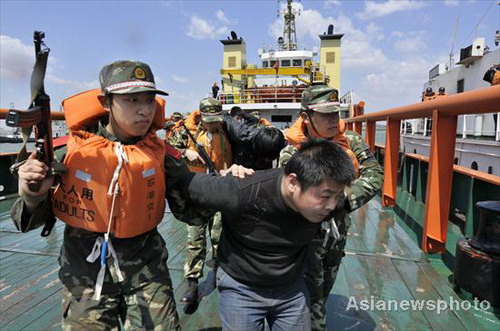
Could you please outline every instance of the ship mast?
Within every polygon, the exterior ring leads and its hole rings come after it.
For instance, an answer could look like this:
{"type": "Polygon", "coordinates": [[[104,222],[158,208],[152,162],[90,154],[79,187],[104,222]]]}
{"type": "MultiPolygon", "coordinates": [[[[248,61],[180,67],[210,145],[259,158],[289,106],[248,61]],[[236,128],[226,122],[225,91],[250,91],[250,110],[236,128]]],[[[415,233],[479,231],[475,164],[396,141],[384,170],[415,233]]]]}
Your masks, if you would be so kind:
{"type": "Polygon", "coordinates": [[[297,42],[295,24],[295,15],[292,10],[292,0],[287,0],[287,7],[284,13],[284,31],[283,35],[285,39],[282,47],[284,51],[285,50],[292,51],[297,49],[297,42]]]}

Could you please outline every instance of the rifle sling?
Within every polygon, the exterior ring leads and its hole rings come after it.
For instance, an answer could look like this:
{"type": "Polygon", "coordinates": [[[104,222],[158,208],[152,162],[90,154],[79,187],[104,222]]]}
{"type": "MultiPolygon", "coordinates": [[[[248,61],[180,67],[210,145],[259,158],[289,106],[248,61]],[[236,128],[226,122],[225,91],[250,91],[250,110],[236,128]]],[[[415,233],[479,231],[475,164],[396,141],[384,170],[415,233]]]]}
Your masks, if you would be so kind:
{"type": "Polygon", "coordinates": [[[24,128],[22,128],[21,127],[23,144],[16,158],[16,162],[10,167],[10,172],[13,173],[17,173],[19,167],[25,163],[29,155],[27,152],[27,148],[26,147],[33,128],[32,126],[24,128]]]}

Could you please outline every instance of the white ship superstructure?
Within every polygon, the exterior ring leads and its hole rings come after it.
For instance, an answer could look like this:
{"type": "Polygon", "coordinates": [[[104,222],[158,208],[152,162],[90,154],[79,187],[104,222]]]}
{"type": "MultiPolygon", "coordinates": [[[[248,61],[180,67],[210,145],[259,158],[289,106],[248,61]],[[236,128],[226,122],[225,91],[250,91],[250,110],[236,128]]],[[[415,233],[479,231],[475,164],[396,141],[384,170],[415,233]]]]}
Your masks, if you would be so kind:
{"type": "MultiPolygon", "coordinates": [[[[455,164],[496,175],[500,175],[500,116],[496,113],[488,113],[484,114],[459,116],[457,124],[457,135],[455,157],[455,164]]],[[[471,45],[461,50],[460,61],[455,64],[451,63],[445,65],[441,64],[437,65],[429,71],[429,79],[424,85],[423,91],[430,87],[436,94],[440,88],[444,88],[447,95],[488,87],[491,84],[483,80],[484,73],[494,66],[500,64],[500,48],[496,47],[493,51],[485,45],[485,38],[476,38],[471,45]]],[[[430,140],[430,133],[432,129],[431,118],[406,121],[402,128],[404,146],[406,152],[415,153],[429,156],[430,140]]]]}

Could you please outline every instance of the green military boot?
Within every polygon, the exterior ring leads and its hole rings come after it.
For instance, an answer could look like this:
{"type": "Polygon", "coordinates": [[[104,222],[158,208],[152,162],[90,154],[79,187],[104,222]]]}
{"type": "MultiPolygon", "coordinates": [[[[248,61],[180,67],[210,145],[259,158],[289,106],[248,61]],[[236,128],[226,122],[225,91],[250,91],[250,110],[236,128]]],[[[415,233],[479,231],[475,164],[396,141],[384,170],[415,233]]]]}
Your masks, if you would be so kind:
{"type": "Polygon", "coordinates": [[[199,302],[198,295],[198,280],[193,278],[188,278],[187,283],[187,291],[185,292],[180,300],[180,303],[186,305],[184,308],[184,312],[187,314],[192,314],[197,310],[199,302]]]}

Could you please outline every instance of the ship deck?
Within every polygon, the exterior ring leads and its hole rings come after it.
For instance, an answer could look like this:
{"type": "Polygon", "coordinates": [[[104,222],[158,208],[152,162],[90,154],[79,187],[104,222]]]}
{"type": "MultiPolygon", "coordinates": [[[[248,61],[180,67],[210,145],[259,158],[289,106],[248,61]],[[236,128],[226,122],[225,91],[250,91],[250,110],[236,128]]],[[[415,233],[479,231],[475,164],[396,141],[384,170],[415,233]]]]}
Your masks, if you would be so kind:
{"type": "MultiPolygon", "coordinates": [[[[397,216],[392,209],[382,210],[380,200],[377,196],[364,207],[353,214],[353,221],[350,228],[346,252],[334,287],[327,302],[328,322],[329,330],[421,330],[425,329],[442,330],[500,330],[500,314],[492,310],[446,310],[439,312],[435,309],[404,309],[403,304],[398,307],[381,306],[384,302],[410,300],[446,301],[455,300],[460,304],[466,301],[473,302],[470,298],[455,293],[449,280],[452,273],[440,258],[431,258],[420,251],[418,237],[411,229],[412,225],[397,216]],[[367,305],[374,305],[373,309],[345,310],[349,305],[358,304],[361,308],[361,300],[366,300],[367,305]]],[[[18,233],[10,220],[9,209],[14,200],[3,200],[0,204],[0,330],[60,330],[61,286],[57,277],[58,269],[57,257],[62,239],[64,225],[59,221],[48,238],[41,238],[38,230],[25,234],[18,233]]],[[[177,301],[186,288],[183,279],[183,266],[186,242],[186,229],[184,224],[175,220],[170,213],[166,213],[164,219],[159,228],[168,246],[169,254],[168,264],[175,291],[175,297],[177,301]]],[[[178,309],[183,330],[216,330],[220,328],[217,306],[217,290],[203,298],[197,313],[185,316],[179,304],[178,309]]],[[[209,271],[205,275],[213,276],[209,271]]]]}

